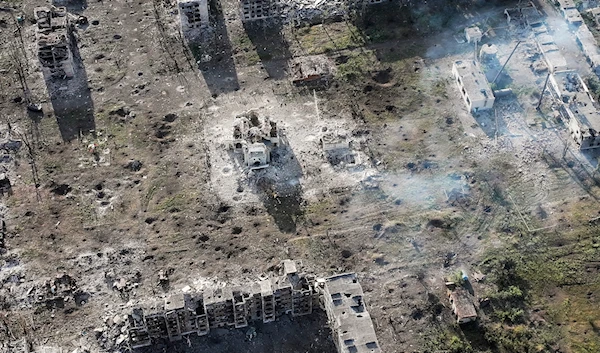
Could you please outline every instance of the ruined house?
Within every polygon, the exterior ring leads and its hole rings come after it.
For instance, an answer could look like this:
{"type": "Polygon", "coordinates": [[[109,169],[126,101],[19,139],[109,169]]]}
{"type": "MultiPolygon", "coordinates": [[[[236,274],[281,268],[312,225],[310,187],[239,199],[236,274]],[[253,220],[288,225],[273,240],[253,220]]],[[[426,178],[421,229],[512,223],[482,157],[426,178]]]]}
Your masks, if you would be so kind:
{"type": "Polygon", "coordinates": [[[333,131],[327,131],[322,134],[319,141],[325,157],[332,166],[353,167],[360,163],[359,154],[352,150],[348,135],[344,133],[340,133],[333,131]]]}
{"type": "Polygon", "coordinates": [[[291,67],[293,75],[292,81],[295,86],[327,86],[331,80],[333,76],[332,70],[333,64],[329,58],[323,55],[324,56],[315,56],[299,57],[293,60],[291,67]]]}
{"type": "Polygon", "coordinates": [[[73,77],[74,74],[73,57],[71,49],[71,29],[68,14],[65,7],[38,7],[34,9],[34,14],[37,24],[37,47],[38,57],[43,70],[48,76],[65,78],[66,77],[73,77]]]}
{"type": "Polygon", "coordinates": [[[543,22],[544,18],[543,14],[540,12],[531,0],[527,5],[510,8],[506,8],[504,11],[508,24],[512,25],[516,23],[523,26],[530,26],[532,27],[540,24],[543,22]]]}
{"type": "Polygon", "coordinates": [[[474,60],[461,60],[454,62],[452,70],[455,79],[462,97],[470,112],[476,112],[480,110],[492,109],[495,99],[489,83],[479,63],[474,60]]]}
{"type": "Polygon", "coordinates": [[[280,142],[279,131],[276,123],[272,121],[267,117],[259,117],[256,112],[251,111],[247,113],[237,116],[234,123],[233,140],[231,146],[235,152],[243,155],[244,165],[252,170],[260,169],[268,167],[271,161],[271,151],[278,146],[280,142]]]}
{"type": "Polygon", "coordinates": [[[581,76],[575,71],[554,72],[550,77],[549,81],[553,93],[557,99],[559,104],[559,111],[563,120],[568,127],[572,137],[581,150],[596,148],[600,147],[600,114],[594,104],[594,100],[581,76]]]}
{"type": "Polygon", "coordinates": [[[198,31],[209,26],[210,24],[208,0],[179,0],[178,3],[181,30],[186,38],[193,38],[198,35],[198,31]]]}
{"type": "Polygon", "coordinates": [[[376,336],[371,318],[365,306],[363,291],[356,274],[352,273],[333,276],[325,279],[323,289],[323,302],[333,334],[333,338],[339,353],[360,353],[365,352],[380,353],[381,349],[376,336]]]}
{"type": "Polygon", "coordinates": [[[458,324],[468,323],[477,319],[477,313],[471,296],[467,290],[461,287],[457,287],[448,291],[449,302],[451,303],[452,310],[456,318],[458,324]]]}

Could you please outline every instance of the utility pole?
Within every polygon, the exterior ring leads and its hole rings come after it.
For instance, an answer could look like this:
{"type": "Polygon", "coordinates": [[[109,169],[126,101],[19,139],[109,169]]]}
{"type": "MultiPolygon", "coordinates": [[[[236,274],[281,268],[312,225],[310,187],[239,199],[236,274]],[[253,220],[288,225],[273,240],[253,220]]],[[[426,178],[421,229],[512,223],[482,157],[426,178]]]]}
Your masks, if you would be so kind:
{"type": "Polygon", "coordinates": [[[500,75],[501,74],[518,47],[522,41],[520,40],[519,40],[516,45],[515,47],[502,67],[500,71],[499,71],[494,79],[491,84],[492,85],[496,82],[500,75]]]}
{"type": "Polygon", "coordinates": [[[538,104],[536,108],[537,111],[540,111],[540,108],[545,91],[551,74],[550,70],[547,75],[543,89],[540,95],[540,98],[538,104]]]}

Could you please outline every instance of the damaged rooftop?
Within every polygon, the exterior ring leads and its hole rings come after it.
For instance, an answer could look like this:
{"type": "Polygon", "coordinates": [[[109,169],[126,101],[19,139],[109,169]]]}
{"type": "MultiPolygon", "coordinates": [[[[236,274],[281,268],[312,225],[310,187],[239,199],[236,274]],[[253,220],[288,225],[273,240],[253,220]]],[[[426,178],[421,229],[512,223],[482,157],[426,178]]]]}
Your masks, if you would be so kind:
{"type": "Polygon", "coordinates": [[[598,1],[438,0],[157,0],[132,2],[124,0],[0,0],[0,353],[201,352],[295,353],[424,352],[586,352],[600,352],[599,180],[600,106],[598,1]]]}

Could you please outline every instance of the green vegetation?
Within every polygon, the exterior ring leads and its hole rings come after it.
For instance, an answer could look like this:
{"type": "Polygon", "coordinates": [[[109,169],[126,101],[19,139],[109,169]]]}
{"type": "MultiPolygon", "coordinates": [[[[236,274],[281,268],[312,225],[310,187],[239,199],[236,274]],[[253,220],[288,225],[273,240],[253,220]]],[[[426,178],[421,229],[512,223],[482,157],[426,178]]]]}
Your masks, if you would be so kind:
{"type": "Polygon", "coordinates": [[[599,97],[600,99],[600,79],[595,75],[593,75],[586,78],[586,83],[590,91],[590,92],[597,101],[599,97]]]}
{"type": "Polygon", "coordinates": [[[361,77],[368,73],[373,66],[372,60],[369,56],[362,53],[353,53],[347,57],[345,62],[338,64],[337,71],[337,78],[347,81],[352,81],[361,77]]]}
{"type": "Polygon", "coordinates": [[[357,28],[345,22],[310,26],[304,27],[293,33],[303,49],[310,55],[315,55],[362,47],[366,44],[365,39],[359,35],[357,28]]]}
{"type": "Polygon", "coordinates": [[[433,338],[429,343],[429,349],[436,351],[443,351],[453,353],[469,353],[474,351],[467,339],[463,337],[461,338],[456,332],[448,331],[444,331],[437,335],[439,336],[433,338]]]}
{"type": "Polygon", "coordinates": [[[597,293],[600,288],[600,276],[598,271],[590,271],[590,264],[594,264],[599,257],[597,244],[598,240],[598,226],[586,224],[579,229],[563,233],[551,231],[533,236],[526,240],[519,241],[508,248],[492,252],[481,264],[482,269],[497,289],[488,294],[489,306],[484,310],[490,314],[491,322],[486,328],[485,339],[498,348],[500,352],[541,352],[561,342],[568,344],[574,352],[594,352],[600,347],[600,337],[595,333],[600,323],[600,315],[595,304],[590,299],[590,293],[597,293]],[[545,313],[542,320],[530,316],[531,306],[545,313]],[[557,294],[566,299],[556,302],[557,294]]]}

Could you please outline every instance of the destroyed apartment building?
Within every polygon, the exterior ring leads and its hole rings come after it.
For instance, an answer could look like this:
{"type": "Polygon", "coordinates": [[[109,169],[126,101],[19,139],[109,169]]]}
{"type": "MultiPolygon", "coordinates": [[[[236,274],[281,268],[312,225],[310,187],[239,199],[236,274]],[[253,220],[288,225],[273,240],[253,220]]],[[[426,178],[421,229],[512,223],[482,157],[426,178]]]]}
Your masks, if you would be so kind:
{"type": "Polygon", "coordinates": [[[186,38],[193,39],[199,35],[201,30],[210,26],[209,7],[208,0],[179,0],[178,3],[181,31],[186,38]]]}
{"type": "Polygon", "coordinates": [[[570,25],[575,26],[579,26],[583,24],[583,19],[577,8],[576,0],[557,0],[556,2],[562,15],[570,25]]]}
{"type": "Polygon", "coordinates": [[[69,17],[65,7],[37,7],[34,11],[35,18],[37,23],[37,47],[38,57],[43,70],[47,76],[66,78],[64,77],[73,77],[74,71],[73,57],[71,47],[71,31],[69,17]]]}
{"type": "Polygon", "coordinates": [[[276,123],[267,117],[259,117],[256,112],[251,111],[247,113],[237,116],[234,123],[233,139],[231,146],[235,153],[242,154],[245,167],[253,170],[265,168],[269,166],[271,161],[271,153],[273,149],[280,145],[280,141],[279,130],[276,123]]]}
{"type": "Polygon", "coordinates": [[[540,12],[531,0],[529,3],[523,6],[519,6],[512,8],[506,8],[504,11],[507,21],[508,25],[511,26],[517,24],[521,26],[526,26],[533,27],[539,25],[543,23],[544,17],[542,13],[540,12]]]}
{"type": "Polygon", "coordinates": [[[462,97],[470,112],[475,112],[492,108],[495,101],[495,97],[488,81],[479,63],[474,60],[460,60],[454,62],[452,72],[457,84],[462,97]]]}
{"type": "Polygon", "coordinates": [[[594,100],[581,76],[576,71],[563,71],[552,74],[549,80],[552,90],[558,101],[559,105],[559,111],[563,120],[567,125],[572,137],[575,141],[581,150],[596,148],[600,147],[600,114],[594,104],[594,100]]]}
{"type": "Polygon", "coordinates": [[[285,21],[291,21],[298,24],[303,23],[309,23],[316,24],[326,20],[341,20],[348,15],[350,11],[361,10],[370,5],[386,2],[389,0],[240,0],[240,7],[242,22],[279,18],[285,21]]]}
{"type": "Polygon", "coordinates": [[[365,307],[364,295],[356,274],[351,273],[333,276],[325,279],[323,290],[323,302],[333,334],[334,341],[339,353],[360,353],[367,352],[378,353],[382,352],[375,333],[371,317],[365,307]]]}
{"type": "Polygon", "coordinates": [[[191,292],[172,295],[162,302],[135,308],[128,317],[128,331],[131,347],[135,349],[150,346],[157,339],[181,340],[184,336],[194,333],[200,336],[207,335],[213,328],[245,328],[252,322],[260,321],[264,323],[272,322],[284,315],[300,316],[311,314],[320,292],[334,334],[339,342],[338,352],[380,352],[370,316],[365,307],[362,289],[355,274],[338,275],[323,279],[316,279],[312,276],[298,272],[297,265],[293,260],[284,260],[280,266],[279,276],[265,278],[259,281],[243,286],[231,286],[207,289],[202,292],[191,292]]]}
{"type": "Polygon", "coordinates": [[[268,19],[276,17],[279,13],[278,8],[278,0],[240,0],[240,4],[241,16],[243,22],[253,21],[260,20],[268,19]]]}
{"type": "Polygon", "coordinates": [[[549,34],[548,28],[543,24],[531,28],[533,29],[535,42],[538,49],[541,53],[548,68],[552,72],[566,70],[568,67],[567,61],[560,51],[558,46],[555,42],[553,36],[549,34]]]}
{"type": "Polygon", "coordinates": [[[592,33],[586,25],[581,25],[578,29],[576,33],[576,40],[578,44],[583,52],[586,58],[588,63],[596,75],[600,74],[600,50],[597,41],[592,33]]]}

